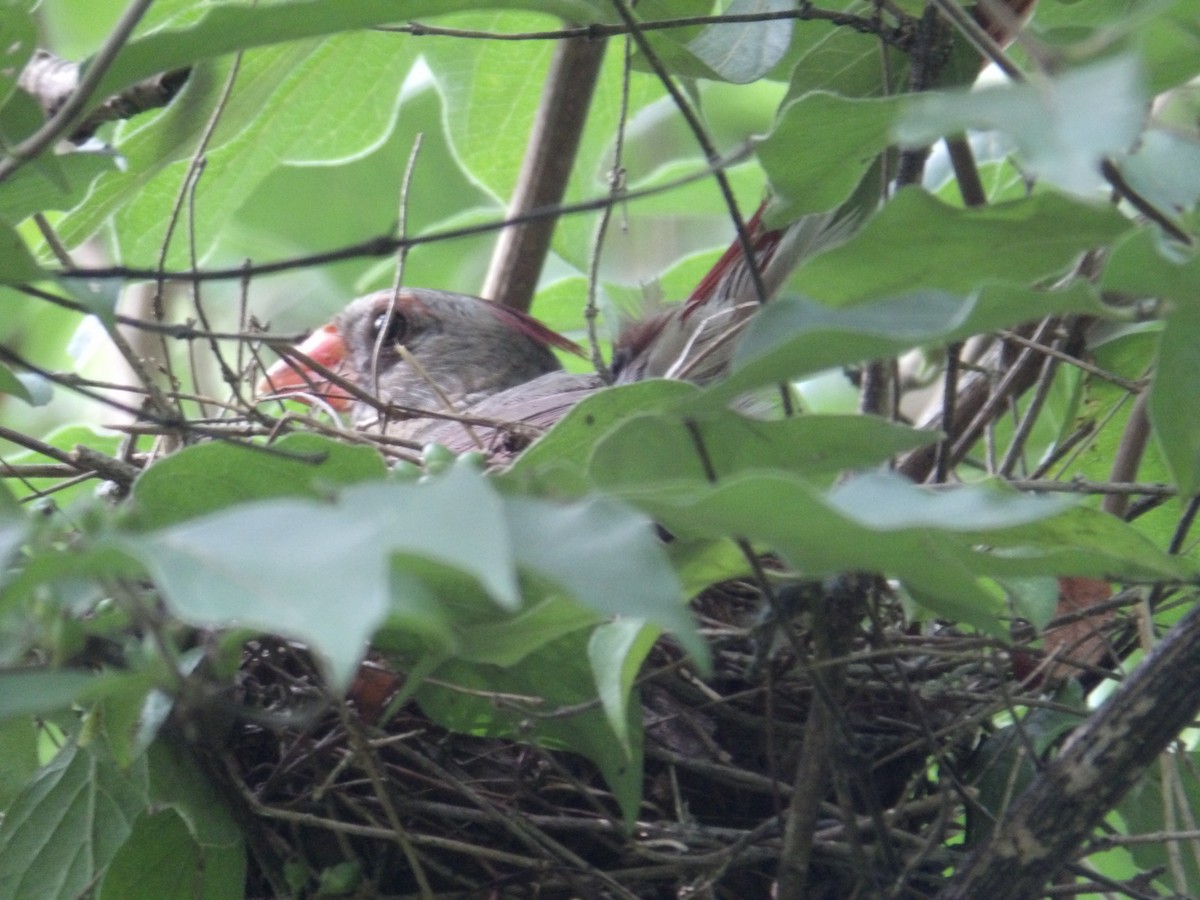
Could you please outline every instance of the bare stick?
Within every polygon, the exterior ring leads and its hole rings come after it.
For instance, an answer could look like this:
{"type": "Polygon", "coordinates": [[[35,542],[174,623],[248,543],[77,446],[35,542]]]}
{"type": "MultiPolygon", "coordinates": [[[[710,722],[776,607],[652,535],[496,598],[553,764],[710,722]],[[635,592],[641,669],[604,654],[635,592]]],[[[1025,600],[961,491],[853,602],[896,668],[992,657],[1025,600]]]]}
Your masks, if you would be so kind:
{"type": "MultiPolygon", "coordinates": [[[[511,218],[532,210],[557,206],[563,200],[604,56],[605,41],[569,40],[557,44],[520,174],[508,211],[511,218]]],[[[509,227],[500,232],[481,294],[503,305],[528,311],[550,244],[557,217],[545,217],[509,227]]]]}

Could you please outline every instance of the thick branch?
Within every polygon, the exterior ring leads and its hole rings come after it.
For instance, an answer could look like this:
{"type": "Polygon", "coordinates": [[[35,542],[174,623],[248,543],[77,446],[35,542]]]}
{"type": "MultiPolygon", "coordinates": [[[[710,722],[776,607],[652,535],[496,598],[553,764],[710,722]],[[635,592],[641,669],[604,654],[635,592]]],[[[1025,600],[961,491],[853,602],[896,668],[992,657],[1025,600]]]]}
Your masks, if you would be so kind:
{"type": "Polygon", "coordinates": [[[1101,708],[1075,732],[1059,757],[1024,791],[997,826],[992,838],[970,856],[938,900],[966,900],[985,896],[991,900],[1018,900],[1039,895],[1049,879],[1071,860],[1076,850],[1145,771],[1200,711],[1200,606],[1194,606],[1101,708]]]}
{"type": "MultiPolygon", "coordinates": [[[[519,179],[508,212],[510,219],[532,211],[558,206],[563,200],[603,59],[605,41],[569,40],[557,44],[519,179]]],[[[482,292],[483,296],[510,307],[528,311],[549,248],[557,217],[542,217],[507,227],[500,233],[482,292]]]]}
{"type": "MultiPolygon", "coordinates": [[[[70,140],[79,143],[90,137],[101,124],[115,120],[129,118],[146,111],[164,106],[172,100],[187,80],[190,69],[181,69],[156,75],[139,82],[121,93],[109,98],[89,113],[69,134],[70,140]]],[[[55,115],[78,87],[80,67],[77,63],[62,59],[43,49],[38,49],[22,71],[18,85],[36,100],[48,116],[55,115]]]]}

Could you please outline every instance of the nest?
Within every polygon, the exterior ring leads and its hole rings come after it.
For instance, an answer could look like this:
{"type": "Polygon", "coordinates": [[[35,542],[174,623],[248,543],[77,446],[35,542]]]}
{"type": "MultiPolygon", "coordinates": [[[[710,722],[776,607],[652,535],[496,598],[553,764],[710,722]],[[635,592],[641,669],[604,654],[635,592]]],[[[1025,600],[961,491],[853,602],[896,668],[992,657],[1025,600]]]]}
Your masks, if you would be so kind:
{"type": "Polygon", "coordinates": [[[447,732],[411,703],[377,722],[387,698],[403,680],[380,659],[365,664],[347,702],[333,702],[305,649],[268,638],[249,644],[239,678],[238,716],[222,746],[209,746],[205,754],[242,816],[252,855],[248,896],[305,895],[341,876],[346,892],[359,896],[516,897],[769,898],[782,859],[796,852],[797,835],[784,833],[785,820],[800,829],[799,846],[808,856],[811,897],[931,896],[952,860],[946,847],[965,803],[963,768],[986,723],[1020,691],[1009,670],[1010,648],[941,628],[918,633],[906,626],[897,601],[875,579],[840,579],[787,592],[777,600],[788,620],[763,614],[765,600],[753,586],[731,583],[707,591],[694,606],[714,655],[715,672],[702,680],[669,639],[655,647],[638,685],[646,729],[643,801],[630,827],[594,765],[576,755],[513,741],[447,732]]]}

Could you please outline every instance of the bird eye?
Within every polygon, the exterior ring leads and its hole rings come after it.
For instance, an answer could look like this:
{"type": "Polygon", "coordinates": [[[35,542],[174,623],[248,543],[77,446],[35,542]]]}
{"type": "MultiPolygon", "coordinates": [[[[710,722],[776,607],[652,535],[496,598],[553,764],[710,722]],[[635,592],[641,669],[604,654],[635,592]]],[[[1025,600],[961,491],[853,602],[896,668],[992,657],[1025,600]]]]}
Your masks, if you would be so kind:
{"type": "Polygon", "coordinates": [[[377,339],[382,331],[384,343],[395,344],[402,343],[408,331],[408,324],[405,318],[399,311],[393,309],[381,312],[372,323],[372,333],[377,339]]]}

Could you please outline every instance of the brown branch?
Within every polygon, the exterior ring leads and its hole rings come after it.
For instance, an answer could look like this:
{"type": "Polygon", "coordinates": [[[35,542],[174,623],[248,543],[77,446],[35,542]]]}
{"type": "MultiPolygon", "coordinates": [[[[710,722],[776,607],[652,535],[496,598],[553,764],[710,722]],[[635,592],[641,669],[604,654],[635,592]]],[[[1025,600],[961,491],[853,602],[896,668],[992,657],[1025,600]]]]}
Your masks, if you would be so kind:
{"type": "Polygon", "coordinates": [[[1200,713],[1200,606],[1193,606],[1114,693],[1070,738],[1062,753],[1027,787],[997,826],[992,838],[973,852],[944,891],[938,895],[939,900],[965,900],[978,897],[1005,900],[1037,896],[1048,881],[1071,859],[1084,841],[1184,728],[1200,713]]]}
{"type": "MultiPolygon", "coordinates": [[[[603,41],[572,40],[559,43],[555,50],[521,170],[508,210],[509,219],[536,209],[558,207],[564,198],[602,64],[606,45],[603,41]]],[[[548,254],[557,217],[543,217],[506,228],[499,234],[481,295],[504,305],[525,311],[529,309],[545,259],[548,254]]]]}
{"type": "Polygon", "coordinates": [[[0,160],[0,182],[9,177],[25,164],[53,145],[61,137],[69,133],[84,111],[92,93],[114,61],[135,27],[151,4],[153,0],[135,0],[121,16],[98,53],[92,58],[77,87],[41,127],[30,136],[9,150],[4,159],[0,160]]]}
{"type": "MultiPolygon", "coordinates": [[[[1113,483],[1127,483],[1135,481],[1137,472],[1149,440],[1150,426],[1147,410],[1149,390],[1144,390],[1137,396],[1129,415],[1112,463],[1109,480],[1113,483]]],[[[1107,495],[1102,503],[1103,510],[1119,518],[1124,518],[1129,498],[1127,494],[1112,493],[1107,495]]]]}
{"type": "MultiPolygon", "coordinates": [[[[189,76],[191,69],[179,69],[153,76],[137,83],[119,94],[109,98],[91,112],[69,132],[69,140],[80,144],[90,137],[103,123],[132,117],[146,111],[167,105],[177,94],[189,76]]],[[[45,49],[38,49],[22,71],[17,84],[36,100],[48,116],[54,115],[67,101],[78,87],[80,70],[79,63],[61,59],[45,49]]]]}
{"type": "MultiPolygon", "coordinates": [[[[887,43],[905,47],[910,39],[906,18],[896,26],[885,27],[875,18],[858,16],[841,11],[818,8],[805,1],[799,9],[767,12],[696,16],[644,21],[635,26],[640,31],[670,30],[709,25],[765,22],[785,20],[812,21],[826,21],[838,27],[848,27],[860,33],[876,35],[887,43]]],[[[449,28],[412,22],[403,26],[382,26],[376,30],[411,34],[416,37],[430,36],[497,41],[560,40],[575,38],[596,39],[630,34],[633,28],[626,24],[612,24],[598,23],[546,31],[510,33],[449,28]]]]}
{"type": "MultiPolygon", "coordinates": [[[[97,280],[122,279],[152,280],[160,277],[183,282],[237,280],[313,267],[356,258],[390,256],[399,249],[485,234],[512,225],[543,218],[554,218],[562,215],[593,212],[613,203],[614,199],[609,193],[605,196],[549,208],[536,209],[521,215],[500,220],[401,238],[390,235],[381,235],[328,251],[289,258],[271,263],[205,270],[161,271],[155,268],[123,266],[65,269],[52,274],[62,277],[97,280]]],[[[665,193],[712,176],[716,173],[747,159],[749,151],[745,147],[695,172],[663,184],[627,191],[620,196],[623,201],[635,200],[665,193]]]]}

